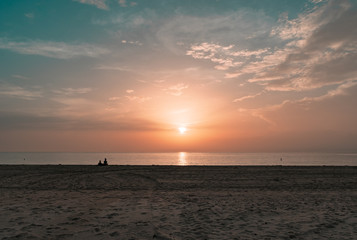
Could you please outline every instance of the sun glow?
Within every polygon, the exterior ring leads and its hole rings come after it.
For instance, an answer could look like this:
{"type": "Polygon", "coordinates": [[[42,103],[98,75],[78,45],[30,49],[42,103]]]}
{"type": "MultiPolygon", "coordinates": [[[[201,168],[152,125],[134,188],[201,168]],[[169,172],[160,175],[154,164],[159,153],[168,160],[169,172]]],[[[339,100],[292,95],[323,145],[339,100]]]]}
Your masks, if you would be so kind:
{"type": "Polygon", "coordinates": [[[181,165],[187,165],[186,158],[186,152],[179,152],[179,160],[178,164],[181,165]]]}
{"type": "Polygon", "coordinates": [[[178,130],[180,133],[181,134],[183,134],[188,130],[184,127],[179,127],[178,130]]]}

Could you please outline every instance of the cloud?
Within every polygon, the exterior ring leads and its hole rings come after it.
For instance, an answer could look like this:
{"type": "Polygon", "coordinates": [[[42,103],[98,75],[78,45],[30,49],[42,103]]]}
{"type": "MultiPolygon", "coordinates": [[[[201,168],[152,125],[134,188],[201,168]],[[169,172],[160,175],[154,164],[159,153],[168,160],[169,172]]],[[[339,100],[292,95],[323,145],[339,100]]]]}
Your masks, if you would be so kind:
{"type": "Polygon", "coordinates": [[[109,101],[117,101],[123,98],[119,97],[111,97],[110,96],[109,101]]]}
{"type": "Polygon", "coordinates": [[[223,46],[218,44],[203,42],[203,43],[191,46],[189,50],[186,53],[186,55],[191,56],[196,59],[206,59],[218,64],[214,67],[219,70],[226,70],[234,67],[241,66],[246,59],[252,57],[261,58],[262,54],[268,53],[268,48],[250,51],[248,50],[234,50],[235,45],[223,46]]]}
{"type": "Polygon", "coordinates": [[[33,19],[35,17],[34,13],[26,13],[25,16],[26,18],[33,19]]]}
{"type": "Polygon", "coordinates": [[[134,41],[122,40],[121,43],[125,44],[129,44],[133,45],[142,46],[143,44],[139,41],[134,41]]]}
{"type": "Polygon", "coordinates": [[[74,115],[85,115],[86,110],[91,109],[94,107],[94,102],[88,99],[71,95],[67,95],[65,94],[63,95],[56,95],[51,98],[52,101],[59,103],[63,106],[58,108],[57,107],[56,111],[58,114],[63,113],[70,113],[74,115]]]}
{"type": "Polygon", "coordinates": [[[139,45],[141,45],[141,42],[132,40],[128,40],[128,38],[135,39],[142,36],[142,34],[146,34],[149,27],[153,27],[154,20],[158,20],[159,17],[155,11],[147,8],[136,14],[130,14],[130,12],[125,12],[99,18],[92,19],[92,23],[95,25],[105,26],[108,25],[113,25],[117,27],[117,31],[110,32],[112,36],[123,39],[124,43],[129,43],[139,45]],[[131,31],[124,31],[129,30],[131,31]]]}
{"type": "Polygon", "coordinates": [[[19,130],[28,129],[50,129],[57,125],[57,127],[60,125],[64,127],[68,122],[61,118],[48,116],[38,116],[34,114],[25,113],[11,112],[1,111],[0,118],[0,129],[6,130],[13,129],[19,130]]]}
{"type": "Polygon", "coordinates": [[[106,65],[100,65],[96,67],[93,69],[103,70],[118,71],[132,71],[132,69],[126,66],[122,66],[106,65]]]}
{"type": "Polygon", "coordinates": [[[64,116],[54,116],[48,115],[42,116],[31,113],[8,112],[0,111],[0,129],[5,130],[35,130],[47,130],[56,131],[60,130],[83,131],[83,130],[90,131],[103,131],[101,130],[110,131],[145,131],[164,130],[161,124],[145,119],[132,117],[111,119],[101,119],[94,116],[88,117],[64,116]]]}
{"type": "MultiPolygon", "coordinates": [[[[309,112],[309,118],[314,118],[314,122],[319,121],[323,121],[327,120],[318,114],[322,109],[327,113],[338,116],[344,116],[343,118],[351,114],[354,115],[353,111],[342,113],[339,115],[335,113],[340,111],[342,109],[349,109],[350,105],[354,106],[353,102],[357,102],[356,94],[357,90],[357,81],[349,81],[343,84],[338,85],[333,89],[319,96],[306,97],[296,100],[285,100],[281,103],[261,108],[250,110],[245,109],[246,111],[250,111],[253,115],[276,127],[282,125],[281,120],[287,118],[287,116],[291,117],[298,116],[300,117],[306,115],[304,112],[309,112]],[[340,101],[341,96],[342,97],[349,99],[350,104],[346,104],[346,101],[340,101]],[[348,105],[348,106],[341,106],[343,105],[348,105]]],[[[308,120],[304,120],[304,121],[308,127],[308,120]]],[[[291,130],[296,127],[291,126],[291,130]]],[[[357,115],[355,117],[357,121],[357,115]]]]}
{"type": "Polygon", "coordinates": [[[143,103],[152,99],[151,97],[142,97],[138,96],[128,95],[129,96],[125,96],[128,100],[133,101],[139,103],[143,103]]]}
{"type": "Polygon", "coordinates": [[[132,102],[141,103],[147,102],[148,101],[152,99],[151,97],[135,96],[134,94],[134,90],[130,89],[128,89],[124,92],[131,95],[127,95],[123,97],[111,97],[110,96],[109,101],[116,102],[120,100],[126,99],[132,102]]]}
{"type": "Polygon", "coordinates": [[[274,33],[279,35],[284,40],[291,39],[290,45],[285,50],[285,55],[277,64],[269,66],[266,61],[262,61],[264,68],[259,69],[258,73],[253,81],[259,81],[267,84],[267,88],[273,90],[301,90],[321,87],[328,85],[345,82],[351,80],[357,79],[357,69],[354,67],[357,63],[357,31],[353,23],[357,21],[357,10],[351,7],[348,1],[332,1],[327,4],[306,15],[302,15],[294,21],[287,21],[284,26],[274,33]]]}
{"type": "Polygon", "coordinates": [[[14,74],[16,75],[12,75],[13,78],[15,78],[23,80],[27,80],[31,79],[25,76],[19,75],[14,74]]]}
{"type": "Polygon", "coordinates": [[[120,0],[118,1],[120,6],[123,7],[127,7],[127,3],[126,0],[120,0]]]}
{"type": "MultiPolygon", "coordinates": [[[[118,0],[119,5],[122,7],[128,7],[128,1],[126,0],[118,0]]],[[[129,5],[132,6],[132,7],[137,5],[137,3],[135,2],[130,2],[129,5]]]]}
{"type": "Polygon", "coordinates": [[[68,59],[80,57],[96,57],[105,54],[109,52],[107,49],[88,44],[69,44],[62,42],[54,42],[36,41],[32,41],[20,42],[10,41],[5,38],[0,38],[0,49],[5,49],[16,52],[21,54],[32,55],[38,55],[46,57],[61,59],[68,59]]]}
{"type": "Polygon", "coordinates": [[[357,120],[357,114],[355,107],[357,104],[357,86],[356,82],[350,82],[337,87],[318,97],[308,97],[295,101],[286,101],[282,104],[273,108],[261,109],[255,113],[270,124],[270,136],[278,134],[282,137],[282,145],[288,141],[297,149],[310,149],[315,151],[328,149],[330,151],[345,149],[356,150],[357,131],[355,124],[357,120]]]}
{"type": "Polygon", "coordinates": [[[244,96],[239,98],[234,99],[233,102],[240,102],[248,99],[252,99],[261,95],[265,92],[263,91],[258,93],[257,94],[244,96]]]}
{"type": "MultiPolygon", "coordinates": [[[[272,19],[266,15],[262,11],[244,10],[239,10],[230,12],[224,15],[213,15],[200,17],[196,16],[178,15],[165,22],[159,29],[156,34],[156,36],[161,45],[174,53],[181,55],[184,48],[193,44],[196,45],[200,45],[200,43],[228,45],[239,43],[239,49],[250,49],[261,42],[266,42],[265,36],[269,35],[272,24],[272,19]]],[[[214,47],[213,45],[209,47],[214,47]]]]}
{"type": "Polygon", "coordinates": [[[73,95],[84,94],[91,92],[93,90],[90,88],[63,88],[59,90],[54,90],[53,92],[57,94],[69,96],[73,95]]]}
{"type": "Polygon", "coordinates": [[[320,96],[314,97],[307,97],[301,100],[298,101],[296,101],[301,103],[306,102],[318,101],[322,101],[326,99],[335,97],[337,96],[346,95],[350,94],[348,92],[350,88],[352,88],[357,85],[357,81],[349,81],[347,82],[337,86],[338,87],[334,89],[329,91],[325,94],[320,96]]]}
{"type": "Polygon", "coordinates": [[[22,87],[4,84],[0,84],[0,95],[11,97],[18,98],[26,100],[34,100],[34,99],[42,97],[43,94],[42,91],[38,90],[26,89],[22,87]]]}
{"type": "MultiPolygon", "coordinates": [[[[289,19],[287,15],[283,15],[275,27],[271,27],[270,33],[265,36],[267,40],[258,42],[251,40],[256,43],[247,47],[241,47],[247,45],[242,38],[236,40],[241,44],[235,44],[233,40],[225,44],[219,43],[224,41],[217,37],[215,41],[209,42],[205,41],[191,45],[185,54],[199,60],[208,60],[216,64],[215,68],[226,72],[224,78],[241,78],[250,83],[264,86],[266,90],[275,91],[301,91],[319,88],[329,85],[340,84],[357,79],[357,29],[354,24],[357,20],[357,10],[346,0],[331,1],[317,5],[307,10],[294,19],[289,19]]],[[[226,28],[223,35],[229,35],[233,29],[226,28]]],[[[205,26],[205,31],[210,33],[210,27],[205,26]]]]}
{"type": "Polygon", "coordinates": [[[106,3],[106,0],[72,0],[78,2],[79,2],[83,4],[93,5],[100,9],[106,10],[110,9],[109,8],[106,3]]]}
{"type": "Polygon", "coordinates": [[[169,87],[169,88],[163,90],[174,96],[181,96],[183,94],[183,90],[188,88],[189,86],[183,83],[181,83],[174,85],[169,87]]]}

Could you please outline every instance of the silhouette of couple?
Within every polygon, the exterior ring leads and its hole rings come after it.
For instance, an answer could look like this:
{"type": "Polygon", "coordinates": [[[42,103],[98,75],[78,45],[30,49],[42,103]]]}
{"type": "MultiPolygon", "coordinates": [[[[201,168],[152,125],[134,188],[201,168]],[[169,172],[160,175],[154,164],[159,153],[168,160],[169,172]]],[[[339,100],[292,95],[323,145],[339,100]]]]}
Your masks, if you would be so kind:
{"type": "Polygon", "coordinates": [[[107,159],[105,158],[103,164],[100,159],[99,161],[98,164],[98,166],[107,166],[108,164],[107,159]]]}

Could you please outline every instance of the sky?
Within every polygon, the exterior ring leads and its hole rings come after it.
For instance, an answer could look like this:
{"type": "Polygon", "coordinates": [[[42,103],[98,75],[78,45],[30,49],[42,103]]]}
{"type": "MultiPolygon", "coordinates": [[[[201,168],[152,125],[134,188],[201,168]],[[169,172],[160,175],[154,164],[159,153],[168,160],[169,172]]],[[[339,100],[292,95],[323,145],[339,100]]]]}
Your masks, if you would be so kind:
{"type": "Polygon", "coordinates": [[[214,152],[357,152],[357,2],[345,0],[338,1],[316,0],[294,1],[284,0],[86,0],[0,0],[0,151],[65,152],[167,152],[171,151],[214,152]]]}

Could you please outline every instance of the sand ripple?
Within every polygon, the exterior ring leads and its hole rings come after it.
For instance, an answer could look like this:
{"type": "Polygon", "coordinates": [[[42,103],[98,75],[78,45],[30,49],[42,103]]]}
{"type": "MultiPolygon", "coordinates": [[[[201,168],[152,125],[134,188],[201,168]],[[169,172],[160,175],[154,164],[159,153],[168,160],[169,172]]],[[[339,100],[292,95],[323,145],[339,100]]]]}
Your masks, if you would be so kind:
{"type": "Polygon", "coordinates": [[[357,234],[357,168],[349,167],[202,167],[114,166],[103,167],[91,166],[0,166],[0,184],[1,198],[0,215],[0,236],[4,239],[353,239],[357,234]]]}

